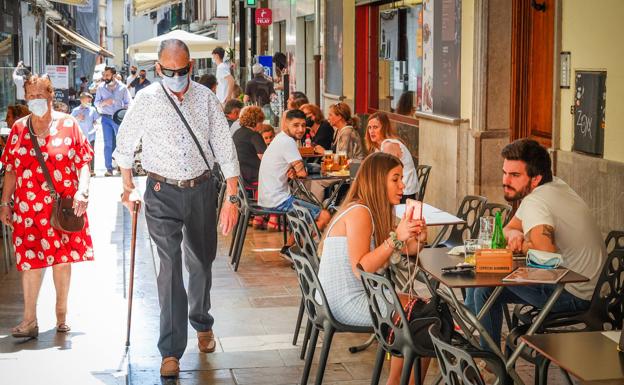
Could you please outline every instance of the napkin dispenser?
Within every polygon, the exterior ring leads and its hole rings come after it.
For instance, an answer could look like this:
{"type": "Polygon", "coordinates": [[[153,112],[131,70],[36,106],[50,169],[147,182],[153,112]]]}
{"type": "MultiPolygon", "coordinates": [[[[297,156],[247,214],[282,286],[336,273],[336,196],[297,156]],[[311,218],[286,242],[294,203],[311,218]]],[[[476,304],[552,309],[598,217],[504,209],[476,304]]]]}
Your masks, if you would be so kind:
{"type": "Polygon", "coordinates": [[[513,253],[507,249],[482,249],[477,251],[475,255],[476,261],[476,273],[510,273],[513,269],[513,253]]]}

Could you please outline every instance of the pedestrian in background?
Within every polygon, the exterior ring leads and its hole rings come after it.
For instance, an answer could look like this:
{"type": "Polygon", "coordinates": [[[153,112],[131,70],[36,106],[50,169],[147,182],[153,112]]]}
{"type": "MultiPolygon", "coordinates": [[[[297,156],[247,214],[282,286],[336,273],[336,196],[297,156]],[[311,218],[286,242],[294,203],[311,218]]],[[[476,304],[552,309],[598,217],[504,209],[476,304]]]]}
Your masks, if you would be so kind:
{"type": "Polygon", "coordinates": [[[23,61],[20,61],[14,71],[12,75],[13,81],[16,87],[16,99],[18,104],[26,104],[25,99],[25,95],[24,86],[25,82],[31,74],[30,68],[24,65],[23,61]]]}
{"type": "MultiPolygon", "coordinates": [[[[83,133],[83,134],[87,139],[92,149],[94,149],[96,137],[96,128],[95,124],[100,117],[96,109],[92,105],[92,100],[93,98],[91,94],[87,92],[83,92],[80,96],[81,105],[73,109],[71,115],[76,118],[83,133]]],[[[91,176],[95,176],[94,165],[94,156],[91,160],[90,166],[91,176]]]]}
{"type": "Polygon", "coordinates": [[[151,84],[151,83],[146,77],[146,71],[143,69],[139,71],[139,75],[131,82],[129,86],[128,86],[131,92],[134,91],[135,96],[140,90],[141,90],[151,84]]]}
{"type": "Polygon", "coordinates": [[[126,82],[126,86],[128,87],[131,97],[134,98],[137,91],[131,87],[131,84],[138,78],[137,71],[137,67],[134,65],[130,67],[130,74],[127,79],[126,82]]]}
{"type": "Polygon", "coordinates": [[[56,332],[65,333],[71,330],[66,321],[68,296],[71,272],[71,263],[93,260],[93,248],[86,216],[89,193],[89,163],[92,157],[92,150],[75,119],[66,114],[53,111],[52,106],[54,91],[49,77],[35,75],[25,81],[25,95],[31,114],[19,120],[14,124],[0,160],[6,168],[0,206],[0,219],[6,226],[13,227],[13,239],[17,268],[22,274],[24,305],[23,321],[10,331],[15,338],[33,338],[38,336],[37,300],[42,280],[43,268],[51,267],[56,291],[56,332]],[[47,169],[42,171],[49,173],[55,190],[61,198],[73,198],[73,209],[76,216],[85,216],[85,227],[80,231],[68,233],[52,227],[51,220],[54,197],[42,173],[36,154],[35,140],[39,147],[47,169]]]}
{"type": "Polygon", "coordinates": [[[225,103],[223,110],[232,133],[234,133],[241,126],[239,120],[240,113],[244,106],[243,102],[237,99],[232,99],[225,103]]]}
{"type": "Polygon", "coordinates": [[[148,175],[145,194],[145,213],[148,231],[158,250],[160,265],[157,281],[160,307],[160,335],[158,346],[162,359],[160,372],[163,377],[179,376],[179,360],[186,349],[189,321],[197,333],[199,351],[206,353],[215,352],[216,343],[213,331],[214,318],[210,313],[210,292],[212,280],[212,265],[216,255],[217,239],[216,201],[218,192],[212,173],[216,161],[219,165],[227,184],[226,194],[220,215],[222,234],[227,235],[237,222],[238,206],[237,186],[239,166],[231,135],[219,101],[214,94],[205,87],[189,79],[193,66],[188,48],[182,40],[170,39],[162,42],[158,51],[157,73],[162,77],[162,83],[151,85],[139,92],[126,114],[120,128],[115,156],[121,168],[123,187],[122,201],[130,210],[138,199],[131,171],[135,148],[139,141],[143,141],[142,164],[148,175]],[[188,296],[184,286],[182,271],[182,246],[185,254],[185,265],[189,273],[188,296]]]}
{"type": "Polygon", "coordinates": [[[264,68],[261,64],[257,63],[252,66],[253,78],[247,82],[245,90],[245,96],[244,101],[263,107],[268,104],[270,104],[271,98],[275,93],[272,80],[264,75],[264,68]]]}
{"type": "Polygon", "coordinates": [[[234,89],[235,81],[231,73],[229,64],[224,62],[225,50],[221,47],[217,47],[212,52],[213,61],[217,66],[216,73],[217,83],[217,90],[216,94],[221,104],[223,104],[233,97],[232,94],[234,89]]]}
{"type": "Polygon", "coordinates": [[[215,75],[211,74],[203,74],[199,79],[198,83],[203,85],[210,89],[212,92],[216,94],[217,90],[217,79],[215,75]]]}
{"type": "Polygon", "coordinates": [[[120,126],[113,120],[113,116],[118,110],[128,108],[131,98],[127,87],[114,77],[117,73],[115,67],[106,67],[103,76],[103,80],[97,88],[94,106],[98,108],[100,114],[104,140],[104,155],[106,171],[104,175],[108,177],[113,175],[112,154],[116,147],[116,137],[120,126]]]}

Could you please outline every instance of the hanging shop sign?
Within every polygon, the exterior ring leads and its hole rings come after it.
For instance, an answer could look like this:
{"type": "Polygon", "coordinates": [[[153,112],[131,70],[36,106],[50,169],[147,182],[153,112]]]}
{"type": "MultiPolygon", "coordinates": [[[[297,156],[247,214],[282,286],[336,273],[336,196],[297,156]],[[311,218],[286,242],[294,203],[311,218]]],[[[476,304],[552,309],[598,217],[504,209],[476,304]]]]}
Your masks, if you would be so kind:
{"type": "Polygon", "coordinates": [[[258,26],[270,26],[272,23],[272,10],[268,8],[257,8],[255,12],[255,24],[258,26]]]}

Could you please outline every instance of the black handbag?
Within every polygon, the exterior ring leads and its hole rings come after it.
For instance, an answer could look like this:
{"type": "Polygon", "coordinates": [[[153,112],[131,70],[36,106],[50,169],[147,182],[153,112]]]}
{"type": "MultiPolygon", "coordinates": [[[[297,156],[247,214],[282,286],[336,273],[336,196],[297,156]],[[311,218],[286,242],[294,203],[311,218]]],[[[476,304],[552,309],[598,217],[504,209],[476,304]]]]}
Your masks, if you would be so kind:
{"type": "Polygon", "coordinates": [[[76,216],[73,208],[74,198],[62,198],[56,191],[51,177],[42,155],[40,148],[29,118],[28,121],[28,126],[32,143],[35,151],[36,157],[41,168],[53,201],[53,205],[50,220],[50,225],[57,230],[67,232],[80,232],[85,226],[85,221],[84,216],[76,216]]]}
{"type": "MultiPolygon", "coordinates": [[[[168,93],[165,88],[161,82],[161,86],[165,94],[181,119],[183,123],[187,129],[191,137],[195,143],[206,165],[207,169],[210,173],[210,183],[214,186],[216,194],[215,195],[215,204],[216,202],[218,193],[221,184],[221,180],[226,180],[222,176],[221,171],[217,163],[215,162],[214,166],[212,169],[205,154],[196,136],[178,106],[168,93]]],[[[216,161],[216,156],[213,148],[209,140],[208,144],[212,153],[213,157],[216,161]]]]}

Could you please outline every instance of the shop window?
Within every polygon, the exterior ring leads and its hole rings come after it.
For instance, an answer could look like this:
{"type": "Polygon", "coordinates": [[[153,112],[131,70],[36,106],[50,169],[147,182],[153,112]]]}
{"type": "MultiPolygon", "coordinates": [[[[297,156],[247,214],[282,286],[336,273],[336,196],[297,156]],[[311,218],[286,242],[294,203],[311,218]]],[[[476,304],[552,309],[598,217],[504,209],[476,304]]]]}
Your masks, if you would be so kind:
{"type": "Polygon", "coordinates": [[[343,90],[343,62],[342,58],[343,50],[343,1],[326,0],[325,4],[326,14],[325,49],[325,92],[332,95],[338,96],[342,96],[343,90]]]}
{"type": "Polygon", "coordinates": [[[400,7],[396,7],[396,3],[374,3],[363,5],[359,8],[367,7],[368,11],[360,13],[368,17],[359,19],[356,23],[367,23],[368,28],[359,25],[358,31],[368,31],[367,36],[356,36],[357,44],[360,48],[366,45],[375,59],[356,69],[361,72],[356,77],[363,82],[362,76],[369,76],[367,80],[367,92],[359,93],[358,97],[365,98],[368,112],[379,110],[411,117],[418,111],[457,118],[460,113],[460,0],[414,0],[402,2],[400,7]]]}

